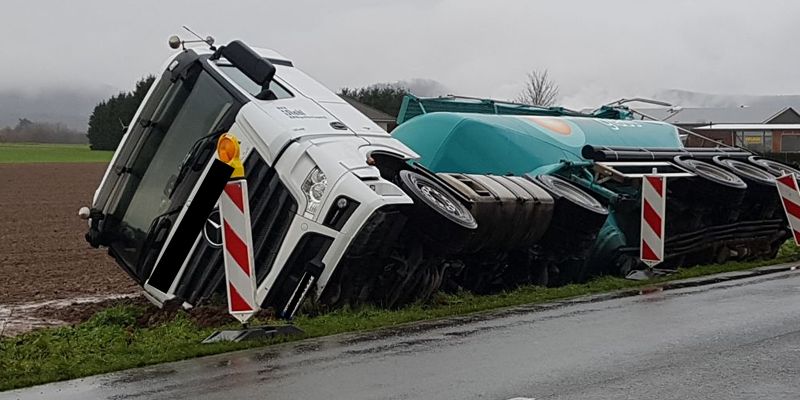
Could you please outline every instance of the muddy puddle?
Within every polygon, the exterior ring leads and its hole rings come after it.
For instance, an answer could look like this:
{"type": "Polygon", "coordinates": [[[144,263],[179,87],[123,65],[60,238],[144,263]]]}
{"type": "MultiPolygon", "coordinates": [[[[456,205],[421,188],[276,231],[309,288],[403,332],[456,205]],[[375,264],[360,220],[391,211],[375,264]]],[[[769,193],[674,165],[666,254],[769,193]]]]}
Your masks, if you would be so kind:
{"type": "Polygon", "coordinates": [[[68,299],[45,301],[8,305],[0,304],[0,336],[13,336],[39,328],[53,327],[73,324],[85,321],[98,311],[126,300],[133,302],[146,302],[140,294],[118,294],[116,295],[91,296],[68,299]]]}

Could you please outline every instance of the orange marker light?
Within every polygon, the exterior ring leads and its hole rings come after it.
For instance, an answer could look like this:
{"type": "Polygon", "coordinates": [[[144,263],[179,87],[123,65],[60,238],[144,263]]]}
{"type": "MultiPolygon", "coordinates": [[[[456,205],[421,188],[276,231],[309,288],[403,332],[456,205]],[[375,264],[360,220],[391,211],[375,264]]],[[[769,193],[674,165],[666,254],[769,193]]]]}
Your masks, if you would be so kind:
{"type": "Polygon", "coordinates": [[[217,147],[218,149],[218,155],[220,160],[226,163],[231,162],[235,158],[237,158],[238,148],[238,144],[231,138],[229,136],[223,135],[219,140],[217,147]]]}
{"type": "Polygon", "coordinates": [[[227,133],[220,135],[217,145],[217,153],[218,159],[234,168],[231,178],[244,178],[244,170],[243,165],[240,159],[240,148],[238,139],[234,135],[227,133]]]}

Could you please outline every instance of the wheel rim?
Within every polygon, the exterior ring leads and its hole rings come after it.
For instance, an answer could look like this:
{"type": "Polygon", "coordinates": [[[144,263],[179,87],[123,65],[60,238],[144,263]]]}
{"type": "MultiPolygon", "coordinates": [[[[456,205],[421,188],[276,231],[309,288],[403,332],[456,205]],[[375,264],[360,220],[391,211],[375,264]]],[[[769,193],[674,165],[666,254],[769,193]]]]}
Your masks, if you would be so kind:
{"type": "Polygon", "coordinates": [[[722,165],[726,167],[735,173],[748,179],[764,185],[775,186],[775,181],[774,176],[763,170],[752,165],[737,160],[729,159],[725,159],[717,161],[722,165]]]}
{"type": "Polygon", "coordinates": [[[776,176],[780,176],[785,174],[792,173],[799,177],[800,177],[800,170],[789,166],[779,162],[767,159],[758,158],[754,156],[749,157],[749,161],[768,170],[771,173],[776,176]]]}
{"type": "Polygon", "coordinates": [[[421,181],[417,181],[417,186],[427,199],[434,203],[441,208],[459,217],[463,217],[463,213],[454,205],[452,201],[436,188],[429,185],[425,182],[421,181]]]}
{"type": "Polygon", "coordinates": [[[738,189],[746,189],[747,187],[746,183],[736,175],[724,169],[702,161],[694,159],[685,159],[680,156],[676,156],[674,161],[702,178],[709,180],[718,184],[738,189]]]}
{"type": "Polygon", "coordinates": [[[608,210],[593,197],[570,183],[558,177],[549,175],[539,175],[535,179],[558,195],[584,208],[599,214],[607,214],[608,210]]]}
{"type": "Polygon", "coordinates": [[[476,229],[477,223],[472,215],[463,205],[453,198],[442,188],[436,183],[416,173],[409,171],[401,171],[400,176],[406,186],[413,191],[420,200],[435,210],[441,215],[463,227],[470,229],[476,229]]]}

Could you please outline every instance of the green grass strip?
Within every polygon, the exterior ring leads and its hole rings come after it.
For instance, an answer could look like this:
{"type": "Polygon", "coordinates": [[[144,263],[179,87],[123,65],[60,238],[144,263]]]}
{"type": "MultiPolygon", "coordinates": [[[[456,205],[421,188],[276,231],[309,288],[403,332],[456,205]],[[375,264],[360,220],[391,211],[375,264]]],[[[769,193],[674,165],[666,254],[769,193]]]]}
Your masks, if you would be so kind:
{"type": "Polygon", "coordinates": [[[0,163],[49,163],[53,162],[64,163],[89,162],[109,162],[113,156],[113,151],[94,151],[90,149],[88,145],[60,144],[13,143],[0,143],[0,163]]]}
{"type": "Polygon", "coordinates": [[[148,328],[137,328],[136,319],[145,312],[142,306],[118,306],[100,312],[87,322],[73,326],[37,330],[26,334],[0,340],[0,391],[39,384],[230,351],[273,344],[282,341],[385,328],[407,323],[456,316],[514,306],[540,303],[612,291],[648,286],[670,281],[800,260],[800,251],[792,244],[786,244],[776,259],[702,266],[679,270],[676,274],[643,282],[637,282],[614,277],[601,277],[584,284],[574,284],[556,288],[528,286],[504,293],[481,296],[466,293],[439,295],[429,304],[417,304],[397,310],[385,310],[372,307],[340,310],[314,317],[300,316],[294,323],[306,332],[304,336],[242,343],[220,343],[205,345],[199,343],[216,329],[200,329],[181,311],[170,321],[148,328]]]}

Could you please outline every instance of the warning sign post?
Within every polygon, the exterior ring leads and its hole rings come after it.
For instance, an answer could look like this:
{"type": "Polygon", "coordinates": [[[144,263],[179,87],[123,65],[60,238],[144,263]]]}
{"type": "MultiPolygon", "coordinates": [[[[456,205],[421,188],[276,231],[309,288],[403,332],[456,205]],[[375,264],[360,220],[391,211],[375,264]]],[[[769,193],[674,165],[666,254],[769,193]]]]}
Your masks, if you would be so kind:
{"type": "Polygon", "coordinates": [[[800,190],[798,190],[797,177],[793,174],[785,174],[777,179],[777,186],[787,219],[796,245],[800,245],[800,190]]]}
{"type": "Polygon", "coordinates": [[[255,276],[252,231],[250,216],[248,187],[243,164],[240,158],[240,150],[238,138],[227,133],[220,136],[217,146],[217,158],[234,168],[233,172],[219,200],[219,208],[222,228],[223,256],[229,313],[243,324],[243,329],[216,331],[202,342],[211,343],[222,341],[237,341],[260,339],[281,335],[300,335],[303,331],[291,325],[247,327],[246,323],[259,309],[256,299],[256,281],[255,276]]]}
{"type": "Polygon", "coordinates": [[[666,200],[666,187],[667,181],[665,176],[657,174],[645,175],[642,180],[642,203],[640,257],[641,261],[651,268],[663,261],[664,257],[665,218],[666,200]]]}
{"type": "Polygon", "coordinates": [[[220,200],[220,212],[222,223],[224,262],[227,289],[229,313],[244,324],[257,310],[255,297],[256,289],[252,243],[247,183],[245,179],[238,179],[230,182],[226,185],[220,200]]]}

